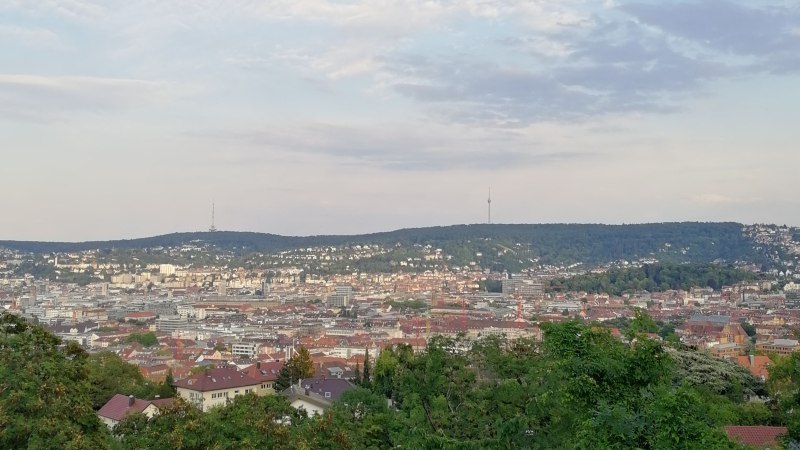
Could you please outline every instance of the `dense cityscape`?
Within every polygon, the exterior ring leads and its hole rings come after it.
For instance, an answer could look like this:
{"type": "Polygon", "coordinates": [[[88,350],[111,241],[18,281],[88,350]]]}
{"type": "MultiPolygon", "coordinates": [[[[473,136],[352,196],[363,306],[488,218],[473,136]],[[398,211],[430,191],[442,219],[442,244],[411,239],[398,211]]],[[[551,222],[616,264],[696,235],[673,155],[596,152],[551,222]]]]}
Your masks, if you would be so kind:
{"type": "Polygon", "coordinates": [[[157,0],[0,0],[0,422],[0,450],[506,450],[554,450],[800,450],[800,201],[794,182],[800,162],[800,2],[788,0],[565,0],[157,0]]]}
{"type": "MultiPolygon", "coordinates": [[[[452,264],[454,256],[431,244],[385,246],[367,243],[304,248],[242,257],[243,251],[229,250],[199,241],[174,246],[136,249],[100,249],[39,254],[7,249],[0,252],[0,304],[6,312],[41,325],[64,342],[74,342],[91,354],[113,354],[138,369],[142,379],[155,385],[172,384],[176,396],[206,412],[246,393],[287,396],[293,406],[312,414],[321,414],[362,376],[363,370],[386,349],[405,348],[424,353],[431,339],[452,338],[467,346],[491,337],[542,342],[542,324],[576,321],[603,328],[624,342],[627,328],[644,313],[652,325],[643,330],[651,340],[695,349],[742,366],[758,381],[766,383],[773,360],[800,352],[800,274],[792,273],[799,253],[792,228],[760,225],[742,227],[740,232],[771,257],[769,266],[745,261],[719,266],[737,276],[730,285],[706,275],[678,290],[662,284],[650,289],[617,289],[619,280],[637,270],[658,270],[663,281],[669,272],[708,270],[696,265],[660,263],[656,253],[634,260],[607,261],[603,264],[542,264],[536,257],[520,272],[498,272],[481,266],[481,253],[462,266],[452,264]],[[304,379],[279,380],[282,368],[302,350],[312,364],[304,379]],[[387,257],[393,272],[350,271],[349,262],[387,257]],[[571,290],[571,284],[597,280],[590,290],[571,290]],[[298,382],[306,391],[295,391],[298,382]]],[[[129,398],[130,393],[118,392],[98,409],[98,415],[111,429],[133,411],[152,415],[173,401],[129,398]]],[[[529,243],[512,244],[534,255],[529,243]]],[[[512,248],[499,244],[498,258],[512,248]]]]}

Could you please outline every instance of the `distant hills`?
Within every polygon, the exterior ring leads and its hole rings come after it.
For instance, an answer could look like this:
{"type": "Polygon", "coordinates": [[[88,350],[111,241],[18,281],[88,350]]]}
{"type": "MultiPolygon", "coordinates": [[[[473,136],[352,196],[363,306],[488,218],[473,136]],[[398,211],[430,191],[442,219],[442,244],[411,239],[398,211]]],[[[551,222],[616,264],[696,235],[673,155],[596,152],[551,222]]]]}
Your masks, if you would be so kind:
{"type": "Polygon", "coordinates": [[[730,222],[714,223],[683,222],[621,225],[583,224],[480,224],[401,229],[395,231],[356,235],[283,236],[265,233],[221,231],[176,233],[139,239],[105,241],[73,242],[0,241],[0,246],[18,251],[38,253],[67,252],[102,249],[140,249],[179,246],[196,242],[206,243],[220,249],[243,254],[255,252],[272,252],[311,247],[376,244],[386,246],[399,244],[403,246],[428,245],[462,256],[459,260],[488,255],[490,260],[495,256],[505,255],[515,259],[535,260],[541,263],[567,263],[572,262],[595,263],[653,258],[663,261],[685,262],[742,261],[760,263],[766,260],[764,246],[756,244],[752,238],[743,232],[744,225],[730,222]]]}

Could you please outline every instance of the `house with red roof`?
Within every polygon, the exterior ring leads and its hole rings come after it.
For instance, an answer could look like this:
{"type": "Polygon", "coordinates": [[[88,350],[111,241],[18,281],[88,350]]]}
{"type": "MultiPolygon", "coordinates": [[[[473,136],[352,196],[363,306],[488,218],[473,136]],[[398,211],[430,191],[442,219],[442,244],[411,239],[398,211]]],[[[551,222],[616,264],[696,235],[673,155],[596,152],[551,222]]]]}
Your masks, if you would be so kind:
{"type": "Polygon", "coordinates": [[[143,413],[148,417],[152,417],[162,410],[171,406],[174,399],[170,398],[163,399],[147,400],[137,399],[133,395],[129,396],[118,394],[112,398],[98,410],[97,415],[109,428],[113,428],[119,422],[129,415],[137,413],[143,413]]]}
{"type": "Polygon", "coordinates": [[[779,448],[779,441],[782,436],[788,433],[787,427],[773,426],[725,426],[724,429],[729,439],[740,444],[761,449],[775,449],[779,448]]]}
{"type": "Polygon", "coordinates": [[[261,382],[234,367],[225,367],[206,370],[188,378],[177,381],[173,384],[177,390],[177,394],[185,400],[205,412],[214,407],[223,406],[230,400],[237,396],[250,393],[259,394],[261,382]]]}
{"type": "Polygon", "coordinates": [[[261,395],[275,394],[274,385],[284,364],[284,361],[258,361],[255,363],[241,371],[260,383],[259,391],[257,393],[261,395]]]}

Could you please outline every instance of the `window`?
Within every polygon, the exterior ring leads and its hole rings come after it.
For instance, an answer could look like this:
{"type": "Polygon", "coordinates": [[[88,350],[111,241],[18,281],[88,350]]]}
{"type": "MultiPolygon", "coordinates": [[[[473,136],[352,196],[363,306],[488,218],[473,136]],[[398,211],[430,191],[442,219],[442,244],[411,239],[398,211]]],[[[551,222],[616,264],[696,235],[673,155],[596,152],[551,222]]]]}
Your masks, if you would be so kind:
{"type": "Polygon", "coordinates": [[[325,398],[331,398],[331,392],[325,392],[324,395],[325,398]]]}

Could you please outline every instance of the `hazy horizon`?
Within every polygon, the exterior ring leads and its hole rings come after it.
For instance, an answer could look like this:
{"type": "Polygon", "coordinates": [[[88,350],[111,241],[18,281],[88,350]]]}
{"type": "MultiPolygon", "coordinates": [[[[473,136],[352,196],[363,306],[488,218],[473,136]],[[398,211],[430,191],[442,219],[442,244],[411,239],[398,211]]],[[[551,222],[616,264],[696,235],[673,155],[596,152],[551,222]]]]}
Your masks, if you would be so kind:
{"type": "Polygon", "coordinates": [[[4,193],[0,240],[83,241],[160,235],[180,230],[208,230],[212,204],[216,203],[216,228],[290,235],[353,234],[444,224],[485,222],[488,190],[491,185],[493,223],[636,223],[702,221],[800,225],[800,206],[794,182],[800,162],[800,126],[800,5],[789,1],[691,0],[677,2],[606,0],[602,2],[505,0],[247,1],[12,0],[0,4],[0,133],[3,138],[0,188],[4,193]]]}

